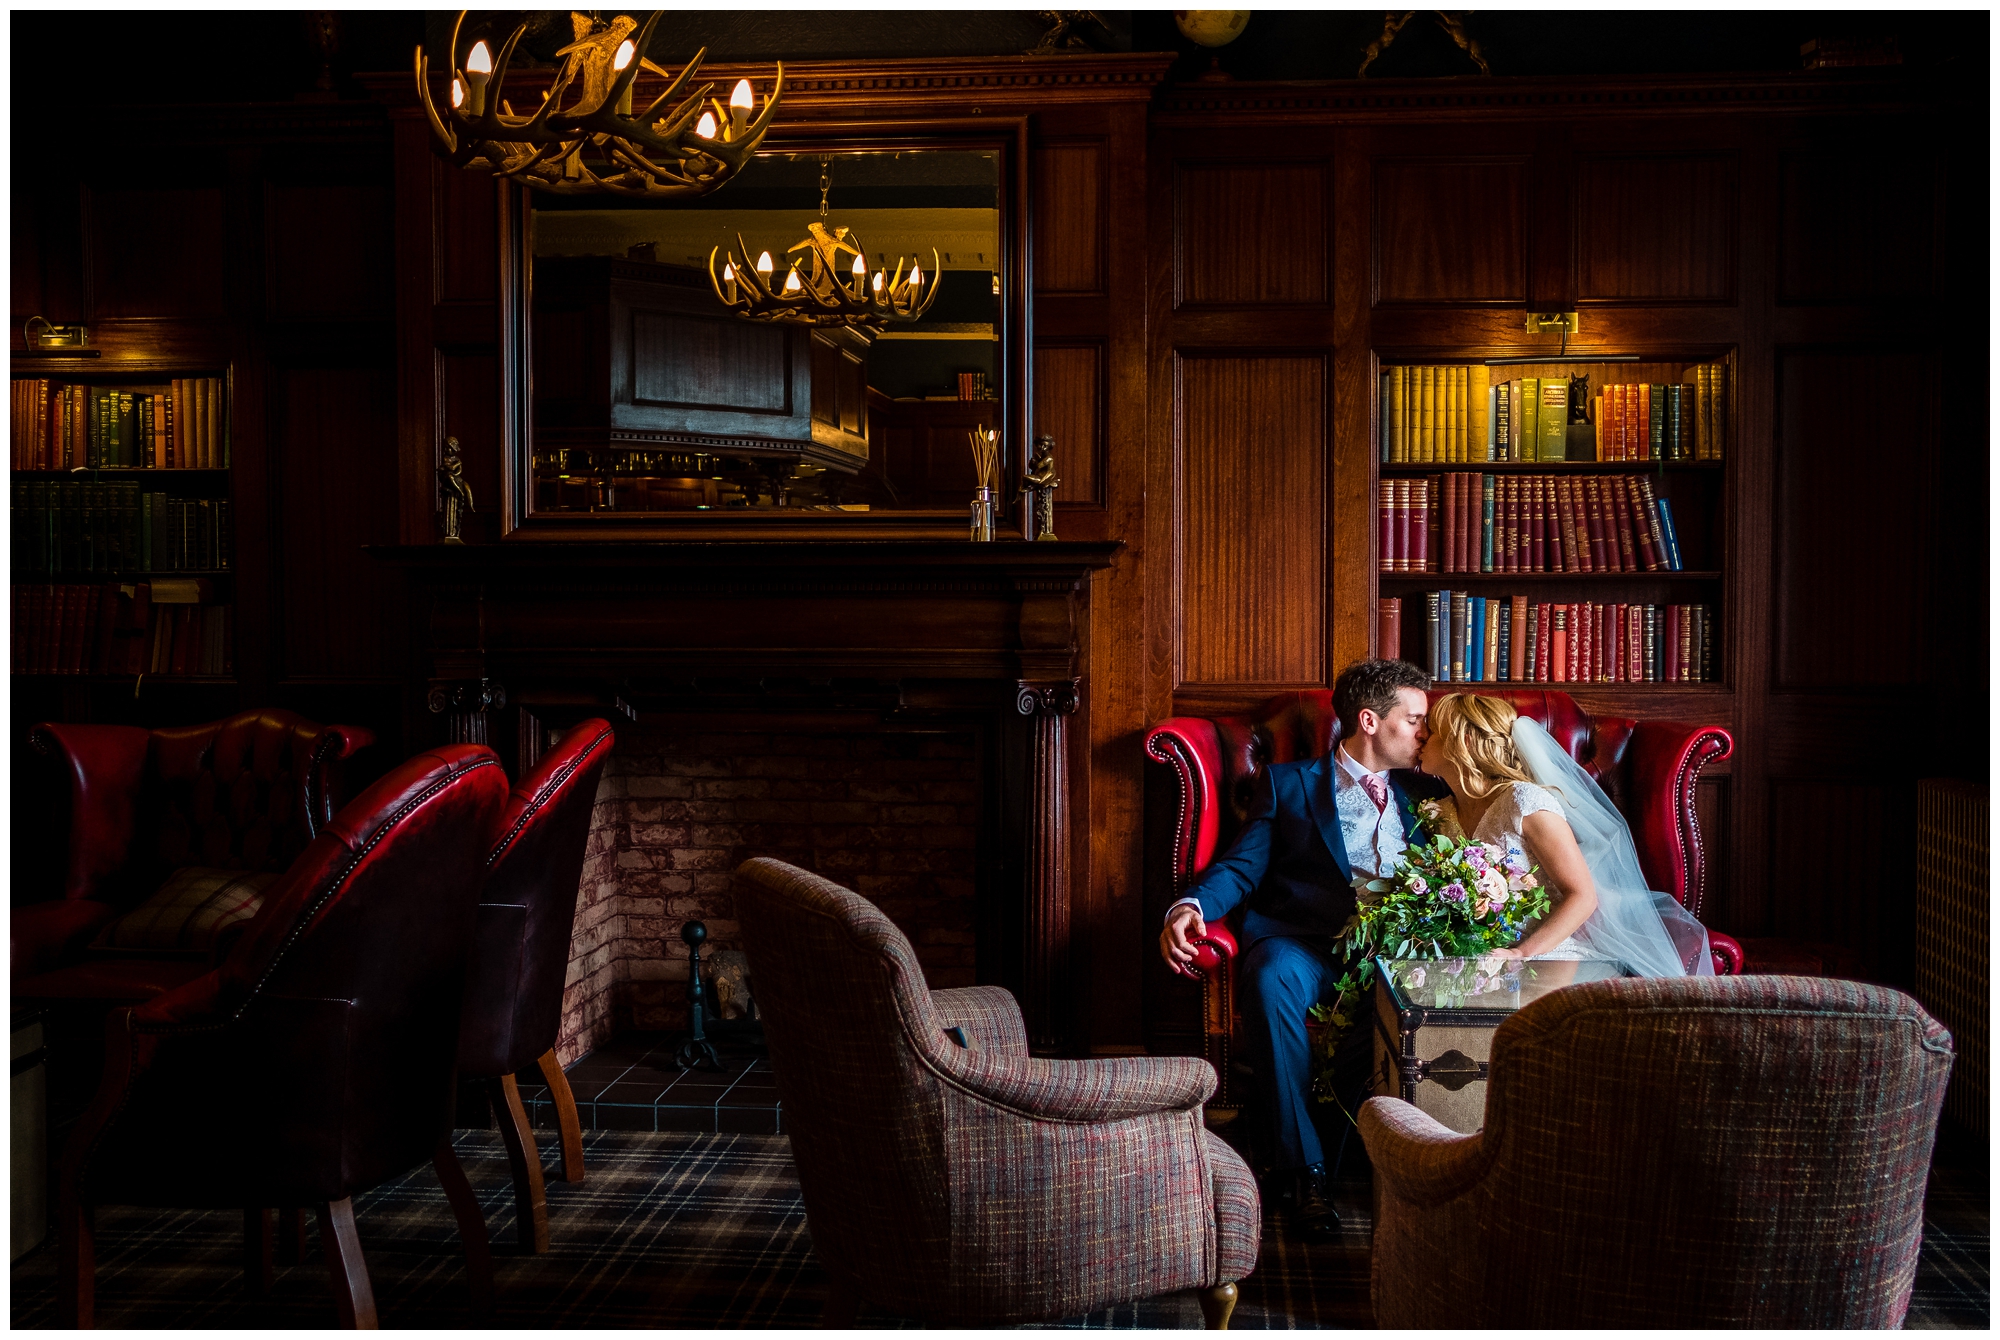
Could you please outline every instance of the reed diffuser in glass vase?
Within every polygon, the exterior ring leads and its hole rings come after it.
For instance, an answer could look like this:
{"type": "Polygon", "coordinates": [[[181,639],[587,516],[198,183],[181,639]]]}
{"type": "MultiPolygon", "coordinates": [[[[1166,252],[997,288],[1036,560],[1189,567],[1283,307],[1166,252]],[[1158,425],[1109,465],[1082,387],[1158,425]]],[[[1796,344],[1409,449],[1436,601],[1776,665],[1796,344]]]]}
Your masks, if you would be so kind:
{"type": "Polygon", "coordinates": [[[975,496],[971,504],[970,539],[976,542],[992,542],[995,538],[995,493],[998,447],[997,431],[991,428],[975,427],[969,432],[976,482],[975,496]]]}

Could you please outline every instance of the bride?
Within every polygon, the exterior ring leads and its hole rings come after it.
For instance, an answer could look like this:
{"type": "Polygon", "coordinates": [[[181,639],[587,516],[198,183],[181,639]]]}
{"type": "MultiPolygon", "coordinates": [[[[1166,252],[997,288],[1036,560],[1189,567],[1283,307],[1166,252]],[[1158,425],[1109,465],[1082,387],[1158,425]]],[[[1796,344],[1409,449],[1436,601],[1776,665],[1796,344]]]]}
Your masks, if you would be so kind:
{"type": "Polygon", "coordinates": [[[1493,844],[1538,866],[1554,907],[1539,924],[1530,922],[1516,947],[1492,952],[1500,958],[1617,959],[1641,976],[1714,975],[1706,931],[1671,895],[1647,889],[1627,825],[1595,781],[1534,721],[1499,699],[1453,692],[1431,706],[1420,768],[1448,783],[1452,797],[1437,802],[1435,832],[1493,844]]]}

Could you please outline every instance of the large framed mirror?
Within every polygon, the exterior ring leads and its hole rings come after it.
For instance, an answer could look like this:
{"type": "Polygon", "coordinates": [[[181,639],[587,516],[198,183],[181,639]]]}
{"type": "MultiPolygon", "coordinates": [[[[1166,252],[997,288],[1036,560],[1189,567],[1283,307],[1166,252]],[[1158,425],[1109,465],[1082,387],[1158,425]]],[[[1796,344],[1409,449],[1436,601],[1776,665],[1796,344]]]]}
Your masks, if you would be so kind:
{"type": "Polygon", "coordinates": [[[972,430],[996,431],[1000,534],[1021,534],[1018,483],[1027,454],[1031,397],[1025,118],[982,118],[965,122],[810,124],[774,127],[751,164],[724,191],[670,206],[605,196],[552,196],[510,189],[506,328],[510,333],[507,534],[523,538],[640,537],[664,533],[739,534],[750,532],[965,535],[976,483],[972,430]],[[715,277],[737,246],[774,259],[773,288],[803,256],[811,224],[859,242],[867,282],[921,267],[922,313],[875,328],[748,318],[726,305],[715,277]]]}

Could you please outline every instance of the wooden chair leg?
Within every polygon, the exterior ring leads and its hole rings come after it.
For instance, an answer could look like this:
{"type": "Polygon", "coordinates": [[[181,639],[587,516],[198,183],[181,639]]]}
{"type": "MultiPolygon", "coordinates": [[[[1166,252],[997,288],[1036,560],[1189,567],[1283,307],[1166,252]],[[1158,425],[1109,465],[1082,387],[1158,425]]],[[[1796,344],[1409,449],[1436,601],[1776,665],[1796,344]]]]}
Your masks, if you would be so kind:
{"type": "Polygon", "coordinates": [[[79,1204],[66,1187],[59,1199],[58,1228],[57,1320],[60,1327],[75,1329],[94,1329],[94,1226],[89,1210],[79,1204]]]}
{"type": "Polygon", "coordinates": [[[822,1329],[852,1329],[859,1310],[859,1294],[851,1284],[837,1276],[829,1275],[827,1299],[820,1322],[822,1329]]]}
{"type": "Polygon", "coordinates": [[[552,1048],[537,1059],[537,1065],[550,1091],[561,1136],[562,1158],[562,1181],[580,1184],[585,1178],[580,1122],[571,1088],[552,1048]]]}
{"type": "Polygon", "coordinates": [[[247,1294],[258,1295],[267,1291],[273,1282],[273,1241],[270,1210],[264,1206],[244,1209],[244,1289],[247,1294]]]}
{"type": "Polygon", "coordinates": [[[306,1255],[305,1209],[301,1206],[288,1206],[277,1209],[279,1258],[288,1266],[303,1265],[306,1255]]]}
{"type": "Polygon", "coordinates": [[[482,1311],[491,1310],[495,1300],[494,1274],[489,1238],[481,1209],[447,1135],[440,1143],[433,1159],[434,1167],[456,1217],[467,1260],[468,1283],[475,1307],[482,1311]]]}
{"type": "Polygon", "coordinates": [[[379,1329],[372,1287],[358,1238],[351,1198],[342,1199],[315,1207],[323,1253],[327,1259],[338,1323],[345,1329],[379,1329]]]}
{"type": "Polygon", "coordinates": [[[507,1150],[514,1181],[519,1242],[522,1247],[534,1253],[546,1253],[549,1247],[545,1190],[538,1148],[522,1102],[514,1075],[510,1073],[489,1081],[503,1142],[507,1150]]]}
{"type": "Polygon", "coordinates": [[[1200,1303],[1206,1329],[1226,1330],[1238,1298],[1238,1288],[1235,1282],[1228,1282],[1200,1292],[1200,1303]]]}

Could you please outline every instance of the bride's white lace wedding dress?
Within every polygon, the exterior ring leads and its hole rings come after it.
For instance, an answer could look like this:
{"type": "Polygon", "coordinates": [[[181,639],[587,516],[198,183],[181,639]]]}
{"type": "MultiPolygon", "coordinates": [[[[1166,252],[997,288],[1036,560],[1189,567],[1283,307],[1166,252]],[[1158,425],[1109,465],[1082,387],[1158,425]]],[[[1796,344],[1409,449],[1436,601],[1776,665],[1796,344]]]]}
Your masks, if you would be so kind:
{"type": "MultiPolygon", "coordinates": [[[[1440,831],[1454,838],[1465,838],[1499,847],[1510,856],[1532,863],[1523,844],[1524,820],[1531,814],[1546,811],[1563,815],[1563,808],[1555,796],[1544,788],[1527,782],[1503,782],[1483,813],[1474,832],[1466,834],[1452,796],[1439,800],[1440,831]]],[[[1536,957],[1563,960],[1595,959],[1602,957],[1572,935],[1536,957]]],[[[1565,892],[1551,883],[1544,872],[1537,871],[1537,878],[1550,887],[1552,902],[1559,904],[1565,892]]],[[[1531,921],[1523,927],[1522,939],[1532,934],[1539,921],[1531,921]]]]}
{"type": "MultiPolygon", "coordinates": [[[[1597,908],[1576,932],[1542,958],[1616,960],[1643,977],[1714,974],[1706,931],[1672,895],[1648,888],[1627,823],[1595,781],[1531,718],[1519,717],[1511,736],[1533,782],[1514,782],[1492,800],[1471,837],[1525,855],[1521,835],[1526,816],[1543,810],[1559,813],[1571,829],[1596,888],[1597,908]]],[[[1466,836],[1451,800],[1440,801],[1440,822],[1452,836],[1466,836]]]]}

